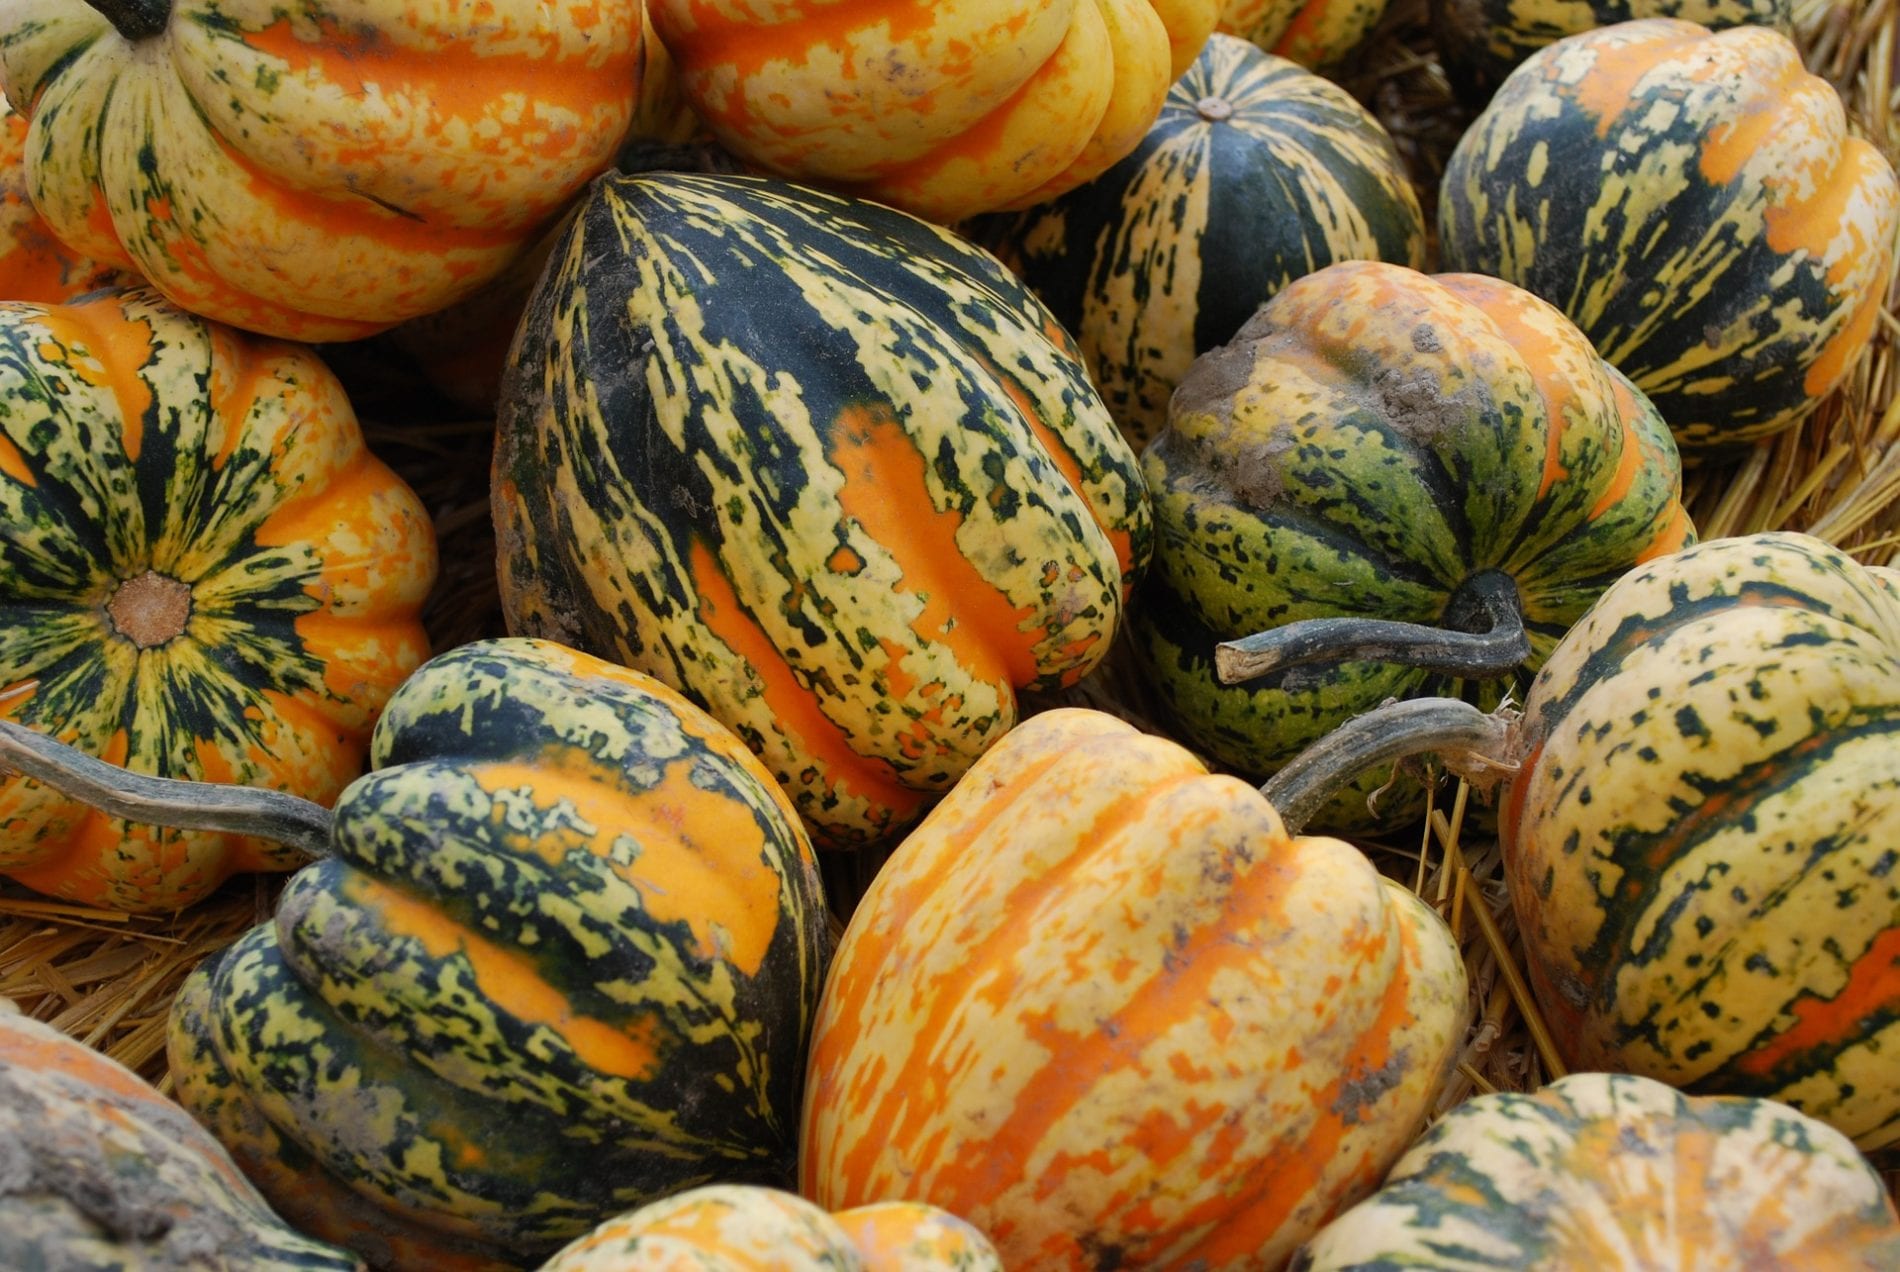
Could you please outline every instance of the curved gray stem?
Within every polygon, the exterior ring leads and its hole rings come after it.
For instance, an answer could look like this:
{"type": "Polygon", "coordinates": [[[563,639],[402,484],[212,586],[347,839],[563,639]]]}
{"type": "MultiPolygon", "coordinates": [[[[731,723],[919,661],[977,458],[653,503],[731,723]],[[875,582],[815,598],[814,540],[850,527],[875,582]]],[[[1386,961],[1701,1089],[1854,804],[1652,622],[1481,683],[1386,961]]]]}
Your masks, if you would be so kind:
{"type": "Polygon", "coordinates": [[[139,774],[105,762],[50,737],[10,721],[0,720],[0,770],[13,770],[106,813],[140,823],[254,836],[293,847],[315,857],[330,854],[332,812],[321,805],[284,792],[228,784],[187,781],[139,774]]]}

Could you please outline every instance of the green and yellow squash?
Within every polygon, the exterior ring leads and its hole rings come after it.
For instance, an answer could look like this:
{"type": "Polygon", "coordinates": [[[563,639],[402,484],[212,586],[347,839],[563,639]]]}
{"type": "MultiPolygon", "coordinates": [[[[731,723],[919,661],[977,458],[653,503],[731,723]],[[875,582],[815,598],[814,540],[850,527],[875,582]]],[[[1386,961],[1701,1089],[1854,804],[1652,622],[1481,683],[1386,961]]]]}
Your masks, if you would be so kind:
{"type": "Polygon", "coordinates": [[[52,232],[28,198],[25,166],[28,123],[0,96],[0,301],[59,303],[122,281],[117,271],[67,248],[52,232]]]}
{"type": "Polygon", "coordinates": [[[524,318],[503,388],[493,484],[502,591],[511,631],[558,639],[653,674],[704,706],[760,753],[822,842],[852,845],[902,830],[1016,722],[1018,690],[1071,684],[1104,657],[1149,547],[1148,502],[1136,462],[1057,322],[994,258],[938,228],[891,209],[766,178],[660,173],[600,180],[553,258],[524,318]]]}
{"type": "Polygon", "coordinates": [[[1135,152],[1089,184],[1023,213],[976,222],[968,230],[1016,271],[1076,338],[1103,400],[1137,449],[1164,426],[1170,396],[1196,357],[1231,339],[1257,308],[1291,280],[1345,259],[1380,259],[1423,268],[1426,232],[1419,204],[1388,134],[1343,88],[1235,37],[1218,34],[1170,92],[1157,121],[1135,152]]]}
{"type": "Polygon", "coordinates": [[[1833,87],[1804,70],[1796,47],[1778,31],[1745,26],[1714,33],[1690,22],[1652,18],[1573,35],[1538,52],[1513,73],[1458,144],[1447,165],[1439,204],[1442,265],[1502,277],[1554,303],[1654,402],[1685,453],[1734,447],[1795,425],[1841,382],[1871,337],[1890,278],[1900,217],[1900,183],[1878,147],[1851,134],[1833,87]]]}
{"type": "MultiPolygon", "coordinates": [[[[252,337],[179,312],[147,288],[61,305],[0,304],[0,715],[145,774],[269,787],[328,804],[361,770],[370,730],[386,698],[429,652],[418,613],[436,575],[432,524],[416,496],[370,452],[340,384],[309,349],[252,337]]],[[[118,910],[164,912],[197,902],[235,871],[291,869],[303,859],[283,846],[240,835],[129,824],[23,778],[0,776],[0,874],[53,896],[118,910]]]]}
{"type": "Polygon", "coordinates": [[[0,998],[0,1266],[19,1272],[142,1272],[146,1270],[227,1267],[256,1272],[361,1272],[363,1266],[352,1254],[293,1232],[267,1205],[216,1140],[179,1107],[124,1067],[56,1029],[21,1015],[10,1001],[0,998]]]}
{"type": "Polygon", "coordinates": [[[1274,1268],[1340,1208],[1369,1192],[1416,1134],[1463,1042],[1468,1011],[1464,967],[1449,931],[1432,911],[1343,841],[1298,836],[1257,789],[1210,772],[1183,748],[1099,712],[1062,708],[1035,715],[1003,738],[899,847],[872,882],[841,940],[814,1034],[800,1145],[801,1192],[832,1211],[899,1195],[948,1209],[986,1233],[1009,1268],[1088,1269],[1115,1267],[1274,1268]]]}
{"type": "Polygon", "coordinates": [[[1770,1268],[1827,1272],[1878,1272],[1900,1266],[1900,1221],[1878,1175],[1839,1132],[1776,1102],[1751,1098],[1688,1097],[1662,1083],[1636,1076],[1586,1073],[1566,1077],[1535,1093],[1496,1093],[1475,1098],[1448,1112],[1401,1158],[1379,1192],[1339,1217],[1295,1257],[1291,1272],[1336,1272],[1409,1269],[1419,1272],[1518,1272],[1529,1268],[1632,1272],[1695,1268],[1707,1272],[1747,1272],[1770,1268]]]}
{"type": "Polygon", "coordinates": [[[1222,0],[1218,30],[1251,41],[1255,46],[1311,69],[1326,68],[1338,63],[1365,41],[1388,8],[1388,0],[1222,0]]]}
{"type": "MultiPolygon", "coordinates": [[[[1514,286],[1473,275],[1426,276],[1396,265],[1346,261],[1293,283],[1268,303],[1229,345],[1197,361],[1175,396],[1169,424],[1142,460],[1155,502],[1157,558],[1133,620],[1134,643],[1182,737],[1234,772],[1269,774],[1340,723],[1388,698],[1460,693],[1486,705],[1524,685],[1568,628],[1631,565],[1683,545],[1694,533],[1680,504],[1676,450],[1656,413],[1556,310],[1514,286]],[[1261,657],[1223,674],[1215,645],[1259,633],[1261,657]]],[[[1314,824],[1340,831],[1416,812],[1417,786],[1402,786],[1369,812],[1366,796],[1388,784],[1388,773],[1368,771],[1314,824]]]]}

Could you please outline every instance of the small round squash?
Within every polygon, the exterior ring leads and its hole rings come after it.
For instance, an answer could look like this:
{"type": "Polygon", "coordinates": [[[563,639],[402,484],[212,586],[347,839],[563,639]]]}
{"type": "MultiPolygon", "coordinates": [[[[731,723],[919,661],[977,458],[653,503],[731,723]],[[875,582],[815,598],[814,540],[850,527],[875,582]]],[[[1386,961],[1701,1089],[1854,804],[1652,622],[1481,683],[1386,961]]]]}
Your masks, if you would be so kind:
{"type": "Polygon", "coordinates": [[[1311,69],[1321,69],[1339,62],[1366,40],[1387,9],[1389,0],[1223,0],[1218,29],[1249,41],[1262,49],[1311,69]]]}

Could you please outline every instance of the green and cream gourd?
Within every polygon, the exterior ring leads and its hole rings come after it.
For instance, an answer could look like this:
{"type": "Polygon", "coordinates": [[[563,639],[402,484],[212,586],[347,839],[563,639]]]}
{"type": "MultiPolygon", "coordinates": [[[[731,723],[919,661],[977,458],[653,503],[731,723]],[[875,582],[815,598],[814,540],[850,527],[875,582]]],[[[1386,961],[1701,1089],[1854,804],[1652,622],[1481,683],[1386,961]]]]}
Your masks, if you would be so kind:
{"type": "Polygon", "coordinates": [[[1098,389],[1131,443],[1140,448],[1165,424],[1168,399],[1196,357],[1231,339],[1258,307],[1290,281],[1344,259],[1380,259],[1422,269],[1426,247],[1422,211],[1390,139],[1374,117],[1339,86],[1234,36],[1215,35],[1187,73],[1173,86],[1157,121],[1135,152],[1086,186],[1025,212],[974,223],[971,231],[1016,271],[1077,339],[1098,389]]]}
{"type": "Polygon", "coordinates": [[[1137,465],[1056,320],[992,257],[943,230],[885,207],[763,178],[657,173],[598,181],[556,254],[524,317],[502,392],[494,496],[504,602],[511,631],[559,639],[646,671],[702,704],[758,752],[823,842],[856,843],[900,831],[1018,719],[1017,690],[1073,683],[1105,656],[1134,577],[1149,555],[1149,509],[1137,465]]]}

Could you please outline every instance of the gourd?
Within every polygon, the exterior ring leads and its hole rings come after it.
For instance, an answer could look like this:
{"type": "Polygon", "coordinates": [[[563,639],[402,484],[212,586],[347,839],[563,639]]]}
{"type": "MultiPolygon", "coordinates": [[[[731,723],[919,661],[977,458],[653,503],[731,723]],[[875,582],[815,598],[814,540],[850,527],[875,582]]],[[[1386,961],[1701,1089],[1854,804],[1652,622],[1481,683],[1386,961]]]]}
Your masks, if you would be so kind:
{"type": "Polygon", "coordinates": [[[1735,1097],[1688,1097],[1658,1081],[1622,1074],[1572,1074],[1534,1093],[1495,1093],[1475,1098],[1449,1111],[1399,1160],[1381,1190],[1335,1220],[1293,1259],[1293,1272],[1337,1272],[1378,1267],[1469,1272],[1537,1267],[1589,1267],[1605,1272],[1638,1272],[1681,1266],[1738,1272],[1753,1268],[1876,1269],[1893,1267],[1900,1256],[1900,1223],[1878,1175],[1839,1132],[1774,1101],[1735,1097]]]}
{"type": "Polygon", "coordinates": [[[1377,121],[1342,88],[1235,37],[1218,34],[1170,91],[1158,119],[1135,151],[1097,179],[1024,213],[972,223],[968,230],[1016,271],[1076,338],[1105,404],[1138,450],[1165,424],[1168,400],[1196,357],[1231,339],[1258,307],[1292,280],[1343,259],[1381,259],[1421,268],[1426,248],[1422,212],[1392,143],[1377,121]]]}
{"type": "MultiPolygon", "coordinates": [[[[1473,275],[1426,276],[1393,264],[1346,261],[1297,281],[1273,297],[1227,346],[1198,360],[1174,397],[1168,426],[1143,456],[1156,508],[1155,566],[1133,620],[1134,645],[1169,716],[1203,753],[1243,775],[1269,774],[1337,725],[1387,698],[1453,694],[1487,705],[1526,683],[1568,627],[1624,569],[1690,541],[1674,447],[1656,414],[1558,312],[1517,287],[1473,275]],[[1217,675],[1216,644],[1258,634],[1250,667],[1231,681],[1217,675]]],[[[1338,831],[1411,816],[1422,798],[1416,784],[1400,785],[1369,811],[1366,797],[1389,783],[1386,772],[1365,771],[1314,824],[1338,831]]]]}
{"type": "MultiPolygon", "coordinates": [[[[0,613],[0,714],[141,773],[269,787],[327,804],[360,772],[370,730],[386,698],[429,652],[419,613],[437,569],[432,524],[413,492],[368,451],[342,387],[310,350],[248,336],[180,312],[146,288],[60,305],[0,304],[0,613]]],[[[0,776],[0,873],[46,894],[113,910],[164,912],[197,902],[235,871],[290,869],[303,860],[293,849],[242,835],[126,824],[25,779],[0,776]]]]}
{"type": "Polygon", "coordinates": [[[121,1065],[51,1027],[22,1016],[10,1001],[0,998],[0,1265],[13,1269],[56,1268],[68,1272],[128,1272],[144,1268],[241,1267],[259,1272],[361,1272],[362,1265],[348,1252],[302,1236],[283,1223],[239,1172],[222,1147],[185,1112],[121,1065]]]}
{"type": "MultiPolygon", "coordinates": [[[[127,815],[235,819],[324,855],[288,882],[272,919],[193,971],[173,1005],[168,1045],[179,1100],[216,1134],[274,1205],[303,1229],[360,1252],[374,1267],[462,1269],[531,1266],[615,1213],[714,1179],[766,1183],[789,1179],[805,1044],[831,942],[812,852],[782,794],[738,740],[652,679],[545,642],[500,639],[461,646],[426,663],[392,697],[372,741],[373,771],[344,791],[333,814],[290,796],[222,787],[183,791],[106,768],[86,796],[120,800],[127,815]]],[[[69,783],[87,770],[37,735],[0,724],[0,763],[69,783]]]]}
{"type": "Polygon", "coordinates": [[[835,6],[818,0],[773,0],[740,8],[703,5],[695,0],[652,0],[651,17],[679,72],[682,95],[725,148],[758,168],[898,207],[947,224],[984,211],[1030,206],[1091,179],[1135,148],[1155,117],[1169,86],[1192,62],[1215,23],[1220,0],[1040,0],[1008,5],[956,0],[928,4],[835,6]]]}
{"type": "Polygon", "coordinates": [[[1651,398],[1686,454],[1728,450],[1794,426],[1843,380],[1871,336],[1891,271],[1900,214],[1900,181],[1875,145],[1850,135],[1840,99],[1826,82],[1805,72],[1795,45],[1777,31],[1745,26],[1713,33],[1693,23],[1653,18],[1590,31],[1555,43],[1523,63],[1464,135],[1447,164],[1440,201],[1440,243],[1445,268],[1492,274],[1533,291],[1565,312],[1603,355],[1651,398]]]}
{"type": "Polygon", "coordinates": [[[926,1272],[936,1269],[964,1272],[1002,1272],[1003,1266],[987,1239],[969,1224],[932,1206],[908,1202],[888,1202],[831,1215],[793,1193],[753,1186],[713,1185],[676,1195],[610,1221],[560,1252],[540,1272],[616,1272],[633,1267],[700,1272],[926,1272]]]}
{"type": "Polygon", "coordinates": [[[71,251],[54,236],[27,197],[25,173],[27,122],[0,96],[0,300],[59,303],[119,281],[116,270],[71,251]]]}
{"type": "Polygon", "coordinates": [[[535,292],[514,347],[499,414],[494,496],[504,610],[512,632],[560,640],[653,674],[705,707],[761,755],[822,844],[855,844],[898,833],[1018,719],[1018,690],[1072,684],[1105,656],[1149,547],[1148,501],[1134,460],[1061,328],[995,259],[945,231],[891,209],[767,178],[656,173],[604,179],[594,186],[535,292]]]}
{"type": "Polygon", "coordinates": [[[988,752],[898,848],[872,882],[842,937],[814,1032],[800,1146],[801,1192],[832,1211],[900,1194],[957,1213],[989,1236],[1007,1267],[1074,1268],[1113,1266],[1276,1267],[1335,1210],[1369,1192],[1415,1134],[1456,1055],[1468,1013],[1463,965],[1449,931],[1431,910],[1342,841],[1296,836],[1259,790],[1208,771],[1183,748],[1098,712],[1063,707],[1030,717],[988,752]]]}
{"type": "Polygon", "coordinates": [[[1311,69],[1329,67],[1343,60],[1369,37],[1388,7],[1388,0],[1223,0],[1218,29],[1254,43],[1258,47],[1311,69]]]}
{"type": "Polygon", "coordinates": [[[486,0],[480,5],[417,7],[313,3],[291,9],[249,0],[0,0],[0,86],[31,120],[26,165],[30,196],[55,233],[75,251],[145,277],[180,307],[259,332],[305,340],[351,340],[454,302],[503,269],[588,178],[607,167],[635,109],[641,48],[640,0],[486,0]]]}

